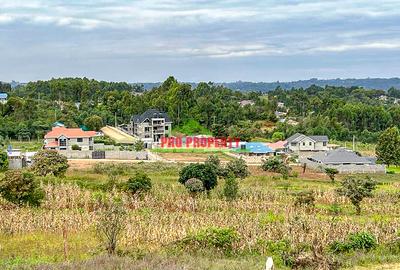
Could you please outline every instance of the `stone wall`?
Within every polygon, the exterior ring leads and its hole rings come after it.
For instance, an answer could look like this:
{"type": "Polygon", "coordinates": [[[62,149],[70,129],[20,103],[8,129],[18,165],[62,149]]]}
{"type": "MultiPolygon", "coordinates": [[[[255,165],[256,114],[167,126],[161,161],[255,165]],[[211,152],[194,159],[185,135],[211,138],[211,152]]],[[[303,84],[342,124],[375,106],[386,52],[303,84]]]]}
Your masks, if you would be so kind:
{"type": "MultiPolygon", "coordinates": [[[[148,156],[146,151],[134,152],[136,151],[105,151],[105,159],[129,160],[147,160],[148,156]]],[[[64,151],[59,151],[59,153],[65,156],[69,159],[92,159],[92,155],[93,151],[89,151],[67,150],[66,151],[62,150],[64,151]]]]}
{"type": "Polygon", "coordinates": [[[345,173],[349,174],[354,173],[386,173],[386,169],[385,165],[378,164],[368,165],[369,164],[359,165],[352,164],[346,165],[330,165],[328,166],[320,163],[314,162],[311,161],[305,158],[301,158],[300,160],[301,164],[302,164],[306,163],[308,168],[311,168],[315,170],[322,171],[326,168],[328,168],[326,167],[338,169],[339,173],[345,173]]]}

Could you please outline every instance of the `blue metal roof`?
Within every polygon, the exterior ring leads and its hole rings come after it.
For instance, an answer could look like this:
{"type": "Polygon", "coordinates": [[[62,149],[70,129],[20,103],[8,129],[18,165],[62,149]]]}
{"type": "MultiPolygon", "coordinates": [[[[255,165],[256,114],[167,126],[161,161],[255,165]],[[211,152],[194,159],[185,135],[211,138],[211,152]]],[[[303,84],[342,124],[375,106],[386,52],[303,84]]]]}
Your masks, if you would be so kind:
{"type": "Polygon", "coordinates": [[[7,99],[8,98],[8,94],[6,93],[0,93],[0,98],[3,99],[7,99]]]}
{"type": "Polygon", "coordinates": [[[249,142],[245,144],[246,150],[247,150],[251,153],[257,153],[261,154],[272,153],[275,151],[271,149],[271,148],[267,146],[263,143],[257,142],[249,142]]]}

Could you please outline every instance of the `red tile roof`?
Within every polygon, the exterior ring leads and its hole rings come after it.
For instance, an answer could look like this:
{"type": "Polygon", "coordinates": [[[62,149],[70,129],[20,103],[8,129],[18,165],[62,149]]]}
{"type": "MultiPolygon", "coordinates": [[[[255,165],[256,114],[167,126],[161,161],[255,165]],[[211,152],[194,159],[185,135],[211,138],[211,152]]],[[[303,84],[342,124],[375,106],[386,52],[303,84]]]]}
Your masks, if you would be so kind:
{"type": "Polygon", "coordinates": [[[75,138],[92,137],[96,135],[96,131],[83,131],[82,129],[78,128],[72,128],[58,127],[54,127],[51,131],[46,134],[44,138],[58,138],[63,135],[68,138],[75,138]]]}
{"type": "Polygon", "coordinates": [[[286,145],[287,141],[278,141],[274,143],[266,143],[268,147],[269,145],[269,147],[274,150],[278,149],[282,149],[285,148],[285,143],[286,145]]]}
{"type": "Polygon", "coordinates": [[[58,142],[57,141],[53,141],[48,143],[45,145],[45,148],[56,147],[58,146],[58,142]]]}

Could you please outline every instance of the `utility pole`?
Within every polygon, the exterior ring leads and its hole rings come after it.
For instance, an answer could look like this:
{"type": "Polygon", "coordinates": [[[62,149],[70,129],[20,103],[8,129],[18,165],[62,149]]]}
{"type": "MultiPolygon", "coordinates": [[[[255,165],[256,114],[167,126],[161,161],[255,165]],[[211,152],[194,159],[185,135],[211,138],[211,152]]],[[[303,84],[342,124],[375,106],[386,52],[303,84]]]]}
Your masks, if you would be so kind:
{"type": "Polygon", "coordinates": [[[115,126],[117,129],[117,115],[115,111],[115,126]]]}
{"type": "Polygon", "coordinates": [[[353,151],[355,151],[355,136],[353,134],[353,151]]]}

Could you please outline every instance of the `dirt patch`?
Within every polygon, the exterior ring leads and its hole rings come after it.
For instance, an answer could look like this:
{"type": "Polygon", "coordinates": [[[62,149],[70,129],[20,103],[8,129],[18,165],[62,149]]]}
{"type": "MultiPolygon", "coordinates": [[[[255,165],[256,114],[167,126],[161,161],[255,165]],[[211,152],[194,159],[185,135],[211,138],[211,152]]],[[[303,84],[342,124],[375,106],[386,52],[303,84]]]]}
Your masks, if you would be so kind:
{"type": "MultiPolygon", "coordinates": [[[[156,153],[163,158],[168,161],[181,162],[204,162],[207,158],[209,156],[213,154],[207,153],[156,153]]],[[[231,159],[230,158],[223,154],[217,153],[216,154],[222,162],[223,161],[228,161],[231,159]]]]}
{"type": "MultiPolygon", "coordinates": [[[[304,174],[303,172],[303,168],[300,166],[291,166],[292,170],[292,174],[294,172],[298,174],[298,176],[305,179],[316,180],[329,180],[329,179],[326,174],[307,168],[304,174]]],[[[259,165],[252,165],[250,166],[249,167],[250,171],[253,176],[263,176],[267,175],[270,176],[278,175],[280,174],[268,172],[263,171],[259,165]]]]}
{"type": "Polygon", "coordinates": [[[70,159],[69,161],[68,159],[69,169],[77,170],[81,170],[88,169],[92,168],[93,164],[98,163],[136,163],[139,161],[133,160],[108,160],[90,159],[70,159]]]}

